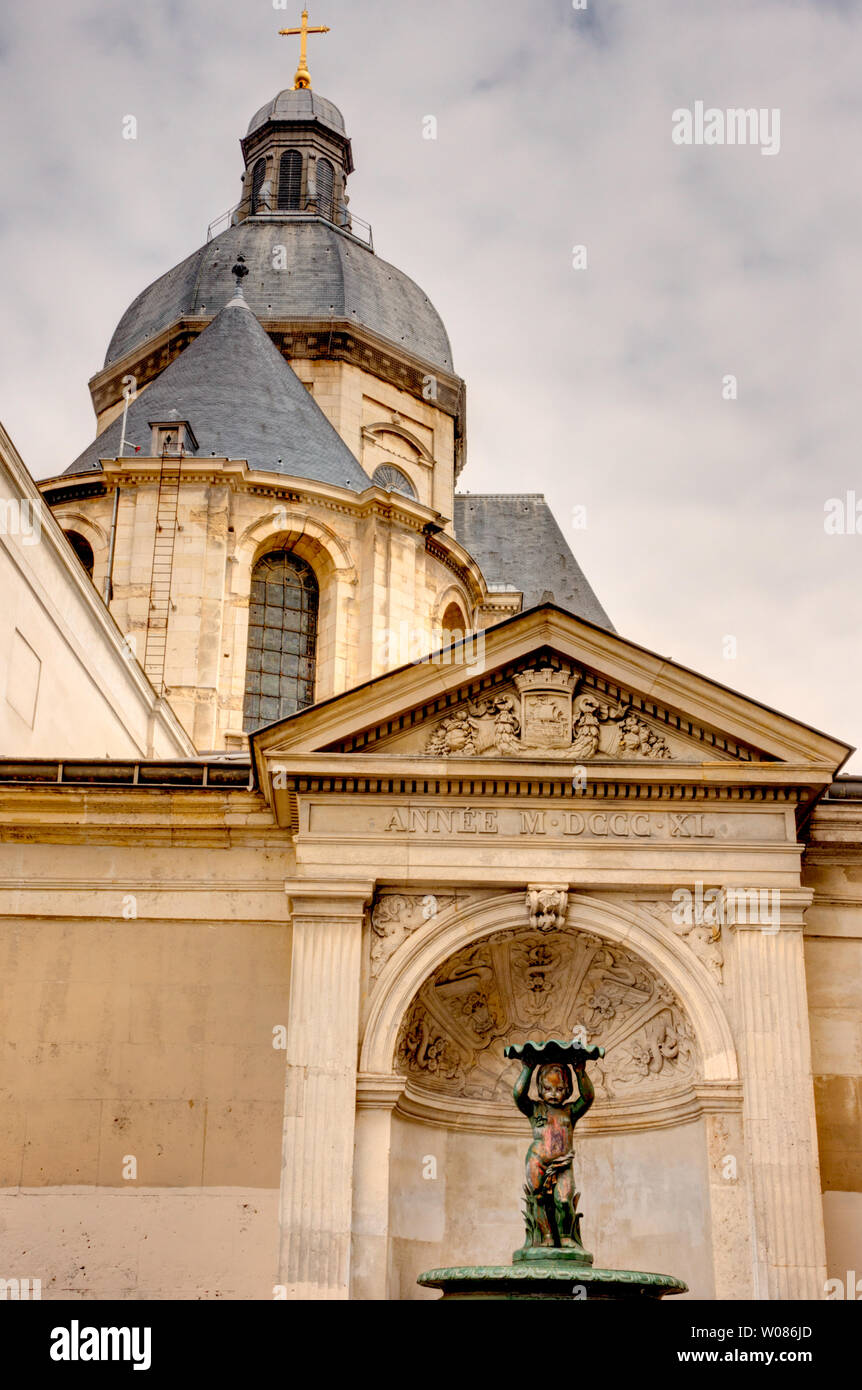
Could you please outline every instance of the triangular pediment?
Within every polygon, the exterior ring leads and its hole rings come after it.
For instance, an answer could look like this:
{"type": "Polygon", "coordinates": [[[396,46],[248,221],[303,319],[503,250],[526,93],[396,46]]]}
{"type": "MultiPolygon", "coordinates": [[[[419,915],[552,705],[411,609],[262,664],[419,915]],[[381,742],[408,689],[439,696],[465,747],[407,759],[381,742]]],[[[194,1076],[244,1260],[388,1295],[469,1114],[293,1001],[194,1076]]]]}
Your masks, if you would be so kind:
{"type": "Polygon", "coordinates": [[[846,745],[556,607],[544,605],[421,661],[387,674],[255,734],[253,744],[259,768],[276,757],[311,754],[417,762],[427,766],[501,763],[623,764],[631,767],[680,764],[781,763],[837,771],[853,750],[846,745]]]}

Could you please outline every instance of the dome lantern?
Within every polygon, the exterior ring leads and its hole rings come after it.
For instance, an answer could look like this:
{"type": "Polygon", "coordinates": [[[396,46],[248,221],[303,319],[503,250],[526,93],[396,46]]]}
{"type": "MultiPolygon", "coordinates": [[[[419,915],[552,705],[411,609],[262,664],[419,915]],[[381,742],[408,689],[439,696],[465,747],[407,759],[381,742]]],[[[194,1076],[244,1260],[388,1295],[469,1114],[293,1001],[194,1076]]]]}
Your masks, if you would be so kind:
{"type": "Polygon", "coordinates": [[[346,183],[354,168],[352,149],[342,114],[334,104],[306,87],[284,90],[256,113],[241,144],[245,165],[242,200],[233,219],[238,223],[250,217],[277,214],[317,215],[338,226],[350,229],[346,183]]]}

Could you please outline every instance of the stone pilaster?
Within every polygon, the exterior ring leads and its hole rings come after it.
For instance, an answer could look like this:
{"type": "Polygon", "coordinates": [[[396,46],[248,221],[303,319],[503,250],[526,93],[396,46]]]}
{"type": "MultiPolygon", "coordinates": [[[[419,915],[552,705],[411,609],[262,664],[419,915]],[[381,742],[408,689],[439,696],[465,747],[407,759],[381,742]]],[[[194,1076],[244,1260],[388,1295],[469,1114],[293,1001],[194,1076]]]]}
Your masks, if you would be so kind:
{"type": "Polygon", "coordinates": [[[718,1301],[744,1300],[753,1298],[754,1277],[751,1247],[751,1196],[748,1179],[742,1106],[742,1085],[737,1083],[700,1083],[696,1089],[702,1105],[708,1172],[708,1186],[714,1279],[713,1297],[718,1301]]]}
{"type": "Polygon", "coordinates": [[[286,883],[292,920],[292,956],[288,1021],[280,1215],[280,1281],[290,1300],[346,1299],[349,1295],[349,1275],[361,944],[364,913],[373,891],[373,882],[294,882],[286,883]]]}
{"type": "Polygon", "coordinates": [[[359,1075],[357,1082],[351,1275],[351,1298],[361,1300],[386,1300],[389,1292],[389,1214],[392,1113],[407,1083],[401,1076],[366,1074],[359,1075]]]}
{"type": "Polygon", "coordinates": [[[755,1298],[787,1300],[822,1298],[825,1278],[825,1248],[811,1062],[807,996],[803,952],[803,914],[813,895],[806,890],[781,890],[777,929],[769,922],[740,921],[740,912],[728,914],[735,933],[735,990],[738,1003],[740,1047],[743,1060],[744,1096],[743,1110],[753,1206],[753,1250],[755,1298]]]}

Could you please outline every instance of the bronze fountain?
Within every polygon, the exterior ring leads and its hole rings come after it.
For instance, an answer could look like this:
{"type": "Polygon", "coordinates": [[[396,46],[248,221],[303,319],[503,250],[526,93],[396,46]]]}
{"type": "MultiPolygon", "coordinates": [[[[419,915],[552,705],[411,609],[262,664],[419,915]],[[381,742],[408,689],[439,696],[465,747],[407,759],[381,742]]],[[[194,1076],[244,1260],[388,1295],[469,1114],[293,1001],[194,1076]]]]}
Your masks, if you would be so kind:
{"type": "Polygon", "coordinates": [[[513,1091],[515,1103],[532,1125],[533,1139],[527,1152],[524,1194],[525,1244],[514,1253],[511,1266],[471,1266],[427,1271],[418,1278],[419,1285],[443,1290],[443,1300],[490,1299],[527,1299],[584,1300],[657,1299],[687,1291],[687,1285],[673,1276],[647,1272],[593,1268],[593,1255],[583,1248],[573,1166],[574,1127],[594,1102],[595,1093],[586,1064],[604,1056],[604,1049],[575,1039],[568,1042],[556,1039],[505,1046],[504,1056],[523,1065],[513,1091]],[[533,1101],[528,1092],[535,1072],[539,1099],[533,1101]]]}

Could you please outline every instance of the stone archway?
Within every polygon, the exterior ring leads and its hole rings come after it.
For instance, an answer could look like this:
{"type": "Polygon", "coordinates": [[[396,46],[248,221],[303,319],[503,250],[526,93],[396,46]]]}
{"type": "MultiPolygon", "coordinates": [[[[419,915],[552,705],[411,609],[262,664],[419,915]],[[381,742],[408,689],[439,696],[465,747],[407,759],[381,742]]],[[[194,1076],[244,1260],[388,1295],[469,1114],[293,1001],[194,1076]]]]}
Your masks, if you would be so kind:
{"type": "MultiPolygon", "coordinates": [[[[731,1195],[733,1236],[728,1250],[713,1248],[716,1229],[727,1221],[728,1207],[718,1212],[709,1169],[715,1142],[741,1149],[740,1092],[735,1048],[718,987],[701,960],[667,928],[632,901],[573,897],[564,918],[543,931],[530,921],[522,892],[480,900],[442,899],[430,919],[395,926],[393,952],[376,951],[377,982],[371,996],[361,1052],[355,1200],[359,1226],[370,1217],[363,1175],[377,1171],[376,1251],[396,1280],[389,1296],[412,1299],[418,1266],[508,1259],[519,1238],[520,1165],[529,1135],[511,1103],[512,1067],[502,1057],[502,1042],[560,1034],[579,1022],[609,1053],[596,1075],[597,1102],[584,1124],[580,1144],[604,1259],[628,1260],[629,1267],[657,1268],[661,1253],[647,1249],[637,1218],[680,1264],[700,1297],[725,1296],[725,1266],[740,1255],[738,1228],[744,1224],[749,1193],[741,1182],[731,1195]],[[394,1175],[383,1194],[380,1184],[381,1163],[394,1175]]],[[[356,1297],[386,1297],[385,1280],[375,1291],[368,1243],[355,1233],[356,1297]]]]}
{"type": "MultiPolygon", "coordinates": [[[[565,925],[578,931],[590,933],[610,945],[624,945],[643,961],[675,994],[694,1030],[702,1063],[703,1082],[736,1084],[739,1073],[732,1033],[718,989],[702,962],[671,932],[635,904],[576,895],[569,900],[565,925]]],[[[455,900],[409,934],[383,966],[370,1000],[361,1049],[360,1072],[381,1075],[393,1072],[399,1035],[406,1013],[424,983],[456,952],[498,932],[521,928],[528,920],[523,894],[508,893],[475,903],[455,900]]]]}
{"type": "Polygon", "coordinates": [[[700,1081],[701,1066],[694,1030],[683,1006],[669,986],[626,945],[608,943],[592,933],[567,924],[548,930],[526,924],[491,934],[451,955],[420,988],[403,1020],[396,1047],[395,1068],[407,1080],[407,1104],[400,1105],[403,1112],[456,1117],[460,1128],[524,1128],[511,1106],[512,1064],[503,1057],[503,1042],[526,1042],[529,1038],[570,1037],[576,1027],[584,1030],[587,1042],[605,1047],[607,1056],[591,1066],[598,1114],[612,1107],[618,1114],[647,1103],[655,1111],[663,1104],[675,1104],[700,1081]]]}

